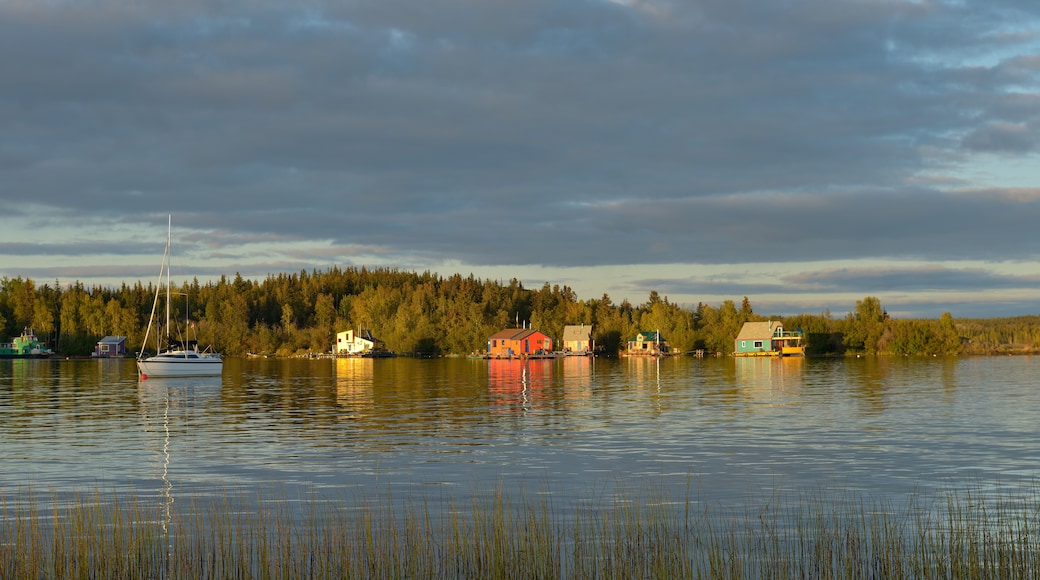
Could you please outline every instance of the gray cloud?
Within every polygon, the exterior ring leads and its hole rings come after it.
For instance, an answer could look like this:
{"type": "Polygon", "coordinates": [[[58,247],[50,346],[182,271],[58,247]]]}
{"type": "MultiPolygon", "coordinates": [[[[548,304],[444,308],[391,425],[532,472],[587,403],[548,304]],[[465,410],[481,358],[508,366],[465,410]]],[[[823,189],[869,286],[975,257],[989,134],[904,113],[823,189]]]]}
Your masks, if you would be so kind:
{"type": "Polygon", "coordinates": [[[994,124],[975,129],[965,137],[964,144],[967,148],[977,151],[1024,153],[1034,150],[1037,145],[1037,135],[1035,129],[1024,125],[994,124]]]}
{"type": "MultiPolygon", "coordinates": [[[[171,211],[207,237],[207,252],[230,259],[250,256],[242,243],[310,243],[352,255],[380,255],[432,263],[448,259],[474,265],[537,264],[556,266],[687,263],[733,264],[792,259],[1036,260],[1040,243],[1028,236],[1040,213],[1040,197],[971,180],[977,152],[1024,160],[1037,153],[1040,8],[1029,2],[790,2],[543,0],[524,2],[230,2],[126,3],[102,0],[88,4],[8,3],[0,5],[0,202],[16,207],[32,199],[36,231],[164,222],[171,211]]],[[[94,245],[47,240],[29,242],[0,235],[0,255],[74,256],[131,253],[112,236],[94,245]]],[[[270,268],[309,264],[303,252],[270,268]]]]}
{"type": "Polygon", "coordinates": [[[888,267],[831,269],[779,276],[774,282],[749,284],[737,277],[699,279],[695,277],[680,279],[663,278],[637,281],[637,286],[657,288],[664,294],[695,295],[699,294],[733,296],[760,294],[809,293],[862,293],[866,295],[887,292],[895,293],[929,291],[976,291],[1033,288],[1040,284],[1040,275],[999,275],[983,269],[955,268],[936,266],[926,268],[888,267]]]}

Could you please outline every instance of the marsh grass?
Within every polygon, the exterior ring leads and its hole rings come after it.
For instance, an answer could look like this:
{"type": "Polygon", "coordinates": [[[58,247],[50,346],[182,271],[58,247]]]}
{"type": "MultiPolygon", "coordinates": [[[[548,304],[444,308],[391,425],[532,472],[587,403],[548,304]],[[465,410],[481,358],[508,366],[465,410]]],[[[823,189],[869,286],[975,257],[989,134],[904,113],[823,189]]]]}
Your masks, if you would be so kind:
{"type": "Polygon", "coordinates": [[[530,495],[501,486],[489,493],[474,493],[470,500],[439,499],[315,501],[299,502],[237,496],[178,501],[178,509],[168,511],[138,498],[97,493],[51,501],[45,509],[35,500],[11,502],[0,495],[0,578],[732,578],[1036,578],[1040,573],[1040,504],[1037,493],[1027,497],[999,491],[949,491],[927,502],[916,496],[900,507],[842,492],[766,497],[735,510],[703,502],[689,493],[677,499],[657,489],[617,490],[564,508],[553,504],[551,492],[530,495]]]}

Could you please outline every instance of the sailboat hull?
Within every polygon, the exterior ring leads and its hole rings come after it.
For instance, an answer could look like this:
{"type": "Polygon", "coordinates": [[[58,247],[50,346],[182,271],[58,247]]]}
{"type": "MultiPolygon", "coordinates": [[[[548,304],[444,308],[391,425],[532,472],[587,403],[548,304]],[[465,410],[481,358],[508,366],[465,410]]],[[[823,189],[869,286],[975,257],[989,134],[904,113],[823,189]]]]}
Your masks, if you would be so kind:
{"type": "Polygon", "coordinates": [[[205,355],[189,351],[182,352],[168,352],[145,359],[136,362],[141,375],[159,377],[218,376],[222,374],[223,362],[219,355],[205,355]]]}

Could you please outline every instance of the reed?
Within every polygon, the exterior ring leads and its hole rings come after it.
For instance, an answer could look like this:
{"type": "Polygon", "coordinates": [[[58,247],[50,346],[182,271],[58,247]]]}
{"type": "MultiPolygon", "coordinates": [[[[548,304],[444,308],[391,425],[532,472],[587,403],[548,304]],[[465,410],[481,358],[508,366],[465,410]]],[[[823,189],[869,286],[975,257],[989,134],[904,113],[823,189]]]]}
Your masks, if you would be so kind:
{"type": "Polygon", "coordinates": [[[47,510],[35,499],[13,502],[0,495],[0,578],[566,578],[1037,578],[1040,574],[1040,495],[1028,491],[1026,497],[998,490],[947,491],[928,501],[915,495],[899,506],[838,491],[755,498],[736,509],[706,502],[690,493],[676,499],[659,489],[628,489],[621,486],[563,507],[554,505],[551,492],[528,494],[501,486],[486,493],[474,492],[471,499],[396,498],[307,501],[238,496],[179,500],[175,510],[138,497],[96,493],[49,501],[47,510]]]}

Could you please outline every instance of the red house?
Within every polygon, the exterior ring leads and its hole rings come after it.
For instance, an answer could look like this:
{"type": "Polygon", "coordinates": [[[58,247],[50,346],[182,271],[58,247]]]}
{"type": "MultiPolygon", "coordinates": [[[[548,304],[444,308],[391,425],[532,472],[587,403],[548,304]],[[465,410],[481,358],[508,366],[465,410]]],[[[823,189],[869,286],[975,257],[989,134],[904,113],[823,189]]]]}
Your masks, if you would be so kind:
{"type": "Polygon", "coordinates": [[[551,354],[553,349],[552,339],[541,331],[524,328],[514,328],[502,330],[489,338],[487,351],[490,358],[498,358],[528,357],[551,354]]]}

